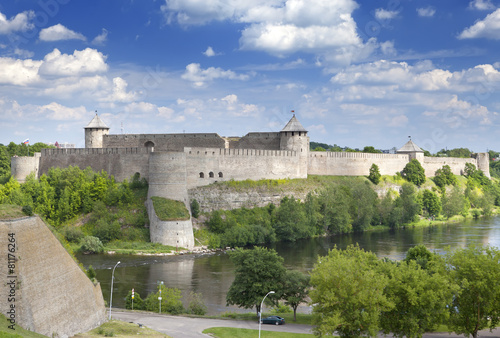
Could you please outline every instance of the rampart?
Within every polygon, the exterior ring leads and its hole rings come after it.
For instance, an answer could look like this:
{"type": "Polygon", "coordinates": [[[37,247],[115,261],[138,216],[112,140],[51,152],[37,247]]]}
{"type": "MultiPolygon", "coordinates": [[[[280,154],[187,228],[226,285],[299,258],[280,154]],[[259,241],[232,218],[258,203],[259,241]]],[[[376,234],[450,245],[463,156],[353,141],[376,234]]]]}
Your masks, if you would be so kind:
{"type": "Polygon", "coordinates": [[[252,179],[250,180],[289,178],[306,178],[307,176],[301,175],[299,168],[299,157],[295,151],[277,150],[241,149],[192,148],[185,147],[186,163],[187,185],[188,189],[193,187],[207,185],[216,181],[237,180],[252,179]]]}
{"type": "Polygon", "coordinates": [[[379,165],[379,170],[382,175],[393,175],[397,172],[401,171],[409,161],[409,155],[405,154],[392,154],[370,153],[342,152],[309,152],[309,164],[308,173],[312,175],[355,176],[359,176],[368,175],[370,167],[374,164],[379,165]]]}
{"type": "Polygon", "coordinates": [[[135,134],[113,135],[105,135],[103,138],[103,148],[124,148],[122,147],[136,148],[153,147],[155,151],[183,151],[184,147],[204,147],[225,148],[225,140],[216,133],[197,134],[199,133],[186,134],[182,133],[183,134],[135,134]]]}
{"type": "MultiPolygon", "coordinates": [[[[0,255],[0,276],[2,283],[0,290],[0,312],[5,315],[14,308],[15,323],[26,329],[52,337],[66,337],[90,330],[102,324],[106,319],[106,312],[100,286],[92,283],[43,222],[38,216],[33,216],[10,221],[0,221],[0,246],[5,249],[5,254],[0,255]],[[13,270],[9,274],[7,268],[8,256],[6,251],[10,248],[14,248],[10,257],[15,257],[10,262],[14,264],[13,270]],[[11,289],[7,283],[14,282],[15,288],[11,289]],[[15,242],[16,246],[7,246],[15,242]]],[[[6,316],[11,318],[12,313],[6,316]]]]}
{"type": "Polygon", "coordinates": [[[424,157],[423,163],[421,163],[425,171],[425,175],[428,177],[434,177],[436,171],[446,165],[450,166],[452,173],[456,175],[463,175],[464,168],[466,163],[470,163],[474,164],[477,169],[478,167],[478,161],[474,158],[461,158],[439,157],[424,157]]]}
{"type": "Polygon", "coordinates": [[[149,152],[147,148],[72,148],[68,149],[42,149],[42,153],[39,170],[40,174],[46,174],[51,167],[66,168],[70,166],[78,166],[81,170],[90,167],[95,171],[99,171],[104,170],[115,177],[116,180],[121,181],[128,179],[138,171],[142,177],[148,179],[149,168],[148,167],[149,152]]]}
{"type": "Polygon", "coordinates": [[[33,157],[21,156],[23,157],[11,157],[11,173],[13,177],[21,183],[24,183],[26,178],[29,174],[34,173],[37,178],[40,164],[40,159],[41,153],[35,153],[33,157]]]}

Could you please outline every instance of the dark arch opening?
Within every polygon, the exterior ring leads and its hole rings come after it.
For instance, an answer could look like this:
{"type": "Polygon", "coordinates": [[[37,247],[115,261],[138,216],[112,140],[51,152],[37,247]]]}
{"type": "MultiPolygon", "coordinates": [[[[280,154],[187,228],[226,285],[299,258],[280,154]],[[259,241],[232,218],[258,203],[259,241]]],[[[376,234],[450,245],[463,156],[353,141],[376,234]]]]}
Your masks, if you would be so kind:
{"type": "Polygon", "coordinates": [[[148,147],[148,151],[153,152],[154,152],[154,150],[155,144],[151,141],[147,141],[144,145],[147,149],[148,147]]]}
{"type": "Polygon", "coordinates": [[[212,172],[210,172],[209,175],[210,178],[214,178],[214,173],[212,172]]]}
{"type": "Polygon", "coordinates": [[[204,173],[202,172],[200,172],[199,175],[200,178],[204,178],[204,173]]]}
{"type": "Polygon", "coordinates": [[[219,172],[218,175],[219,178],[222,178],[223,177],[223,173],[221,172],[219,172]]]}

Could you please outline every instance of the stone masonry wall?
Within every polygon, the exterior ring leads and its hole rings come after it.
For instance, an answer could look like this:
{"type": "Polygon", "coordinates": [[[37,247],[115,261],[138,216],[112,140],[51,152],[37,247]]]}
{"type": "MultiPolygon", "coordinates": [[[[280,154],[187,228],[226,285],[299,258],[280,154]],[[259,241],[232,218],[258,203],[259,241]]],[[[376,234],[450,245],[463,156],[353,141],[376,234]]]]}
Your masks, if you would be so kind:
{"type": "Polygon", "coordinates": [[[48,172],[51,167],[66,168],[70,166],[77,166],[82,170],[90,166],[95,171],[105,170],[109,174],[113,175],[117,181],[122,181],[131,177],[137,172],[141,173],[141,177],[148,179],[149,168],[148,167],[149,154],[146,148],[115,148],[95,149],[77,148],[75,149],[42,149],[42,155],[40,163],[40,175],[48,172]]]}
{"type": "Polygon", "coordinates": [[[230,145],[231,148],[246,149],[280,150],[280,133],[276,132],[271,132],[269,133],[249,133],[243,137],[239,139],[239,141],[234,143],[230,145]]]}
{"type": "Polygon", "coordinates": [[[473,158],[460,158],[438,157],[424,157],[423,163],[421,163],[425,171],[425,175],[428,177],[434,177],[437,170],[442,168],[445,165],[449,165],[453,174],[458,175],[462,175],[466,163],[471,163],[478,167],[477,159],[473,158]]]}
{"type": "Polygon", "coordinates": [[[10,221],[0,221],[0,246],[4,249],[4,254],[0,255],[0,278],[2,282],[0,286],[0,310],[5,316],[11,308],[12,303],[15,307],[15,316],[16,324],[26,329],[49,336],[60,337],[66,337],[90,330],[100,325],[106,321],[106,312],[100,286],[92,283],[43,222],[38,216],[33,216],[10,221]],[[9,277],[7,265],[8,234],[14,234],[16,246],[14,254],[16,258],[14,272],[15,278],[9,277]],[[15,301],[7,302],[10,291],[8,283],[12,280],[16,281],[15,301]]]}
{"type": "Polygon", "coordinates": [[[369,174],[369,170],[372,164],[378,164],[381,175],[393,175],[397,172],[401,171],[409,161],[409,156],[406,154],[379,154],[365,153],[343,152],[309,152],[309,163],[308,174],[313,175],[354,176],[365,176],[369,174]]]}
{"type": "Polygon", "coordinates": [[[225,140],[215,133],[208,133],[206,134],[138,134],[110,135],[104,136],[103,143],[103,148],[110,148],[131,147],[144,148],[148,142],[153,142],[155,151],[178,151],[182,152],[184,147],[208,147],[225,148],[225,140]]]}

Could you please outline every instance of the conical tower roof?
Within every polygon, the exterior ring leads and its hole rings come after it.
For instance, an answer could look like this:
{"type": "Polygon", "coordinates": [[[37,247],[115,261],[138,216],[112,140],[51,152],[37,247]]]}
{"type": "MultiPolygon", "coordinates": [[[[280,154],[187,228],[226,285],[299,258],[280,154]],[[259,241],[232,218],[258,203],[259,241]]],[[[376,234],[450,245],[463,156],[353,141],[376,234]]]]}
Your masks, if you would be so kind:
{"type": "Polygon", "coordinates": [[[298,120],[295,116],[295,113],[292,118],[290,120],[282,130],[282,132],[307,132],[306,130],[298,120]]]}
{"type": "Polygon", "coordinates": [[[399,153],[418,152],[425,152],[410,139],[406,144],[397,151],[399,153]]]}
{"type": "Polygon", "coordinates": [[[106,125],[99,117],[96,112],[96,114],[94,117],[86,127],[83,128],[86,129],[91,129],[89,128],[96,129],[110,129],[106,125]]]}

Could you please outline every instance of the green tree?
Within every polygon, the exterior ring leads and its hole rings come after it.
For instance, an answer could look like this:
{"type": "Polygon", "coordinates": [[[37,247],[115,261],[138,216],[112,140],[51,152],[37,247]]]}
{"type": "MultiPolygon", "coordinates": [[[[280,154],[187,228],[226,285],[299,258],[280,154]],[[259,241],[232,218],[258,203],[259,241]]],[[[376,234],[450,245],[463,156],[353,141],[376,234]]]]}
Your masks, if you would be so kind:
{"type": "Polygon", "coordinates": [[[296,270],[288,270],[286,274],[283,287],[283,297],[285,300],[286,305],[288,305],[292,307],[294,314],[294,321],[296,321],[296,311],[300,303],[304,302],[308,294],[308,290],[310,285],[310,276],[296,270]]]}
{"type": "Polygon", "coordinates": [[[410,261],[415,261],[423,270],[427,269],[430,262],[434,259],[435,255],[430,251],[422,244],[420,244],[409,249],[406,254],[404,261],[409,265],[410,261]]]}
{"type": "Polygon", "coordinates": [[[432,273],[422,269],[415,261],[411,260],[407,263],[399,264],[385,261],[383,270],[389,281],[384,290],[384,295],[396,305],[388,311],[383,311],[381,315],[381,326],[385,334],[392,333],[394,337],[421,337],[426,332],[435,330],[441,324],[446,322],[449,317],[449,311],[448,306],[456,289],[449,281],[444,274],[432,273]]]}
{"type": "Polygon", "coordinates": [[[104,248],[102,243],[99,239],[99,238],[91,236],[87,236],[83,238],[81,246],[81,251],[85,253],[85,252],[90,253],[100,253],[104,251],[104,248]]]}
{"type": "Polygon", "coordinates": [[[275,210],[274,217],[273,227],[279,240],[295,242],[298,239],[309,237],[314,233],[314,225],[308,224],[304,210],[304,205],[293,197],[285,197],[281,200],[280,207],[275,210]]]}
{"type": "Polygon", "coordinates": [[[422,200],[423,206],[425,210],[431,216],[438,216],[441,210],[441,201],[437,194],[432,191],[425,189],[423,192],[422,200]]]}
{"type": "Polygon", "coordinates": [[[456,185],[458,181],[454,174],[453,174],[449,165],[444,165],[444,166],[436,171],[435,174],[434,180],[435,184],[441,188],[445,187],[447,185],[456,185]]]}
{"type": "Polygon", "coordinates": [[[331,185],[323,190],[320,196],[321,205],[320,210],[323,216],[323,223],[324,229],[326,229],[332,233],[347,233],[352,231],[351,216],[349,213],[349,208],[351,204],[351,192],[348,186],[341,185],[331,185]]]}
{"type": "Polygon", "coordinates": [[[192,216],[195,218],[198,218],[200,214],[200,206],[197,200],[195,199],[193,199],[190,204],[192,216]]]}
{"type": "Polygon", "coordinates": [[[462,191],[459,187],[454,187],[451,191],[446,193],[442,198],[442,209],[445,216],[449,218],[462,212],[466,213],[468,208],[468,203],[462,191]]]}
{"type": "MultiPolygon", "coordinates": [[[[133,308],[135,310],[143,310],[144,308],[144,300],[143,300],[138,292],[134,291],[133,308]]],[[[125,308],[128,309],[132,309],[132,290],[129,290],[129,291],[125,299],[125,308]]]]}
{"type": "Polygon", "coordinates": [[[197,315],[202,315],[206,314],[207,310],[207,308],[205,304],[204,305],[203,297],[201,293],[195,293],[191,290],[189,297],[188,313],[189,313],[197,315]]]}
{"type": "Polygon", "coordinates": [[[497,327],[500,319],[500,289],[497,284],[500,279],[500,252],[498,249],[486,246],[472,246],[464,249],[460,249],[450,252],[446,256],[446,261],[447,267],[451,280],[458,285],[460,289],[458,293],[454,296],[451,308],[451,317],[448,326],[458,334],[464,334],[468,337],[470,335],[475,338],[478,336],[478,331],[487,328],[492,329],[497,327]]]}
{"type": "Polygon", "coordinates": [[[235,278],[226,296],[227,305],[236,305],[239,307],[250,309],[255,306],[257,315],[260,311],[260,305],[263,298],[269,291],[280,292],[281,284],[285,276],[286,270],[283,264],[283,258],[278,255],[275,250],[259,247],[255,247],[252,249],[244,249],[238,248],[234,251],[230,252],[229,256],[235,267],[235,278]]]}
{"type": "Polygon", "coordinates": [[[376,149],[372,146],[365,146],[363,150],[362,151],[362,152],[367,153],[382,153],[381,151],[376,149]]]}
{"type": "Polygon", "coordinates": [[[2,146],[0,148],[0,176],[2,176],[6,175],[10,173],[10,157],[6,147],[2,146]]]}
{"type": "Polygon", "coordinates": [[[368,179],[373,183],[376,185],[380,182],[381,176],[378,165],[376,165],[375,163],[370,167],[368,179]]]}
{"type": "Polygon", "coordinates": [[[351,195],[349,212],[352,220],[352,227],[354,231],[365,231],[370,225],[376,212],[376,207],[378,196],[376,192],[371,187],[368,182],[354,181],[350,187],[351,195]]]}
{"type": "Polygon", "coordinates": [[[418,160],[416,159],[412,159],[405,167],[402,172],[402,176],[408,181],[418,186],[422,185],[425,181],[426,180],[425,171],[418,160]]]}
{"type": "Polygon", "coordinates": [[[375,270],[379,263],[375,254],[363,250],[356,246],[351,245],[345,251],[335,248],[329,251],[327,257],[319,257],[318,261],[311,273],[311,282],[312,288],[310,292],[311,302],[315,305],[313,309],[313,320],[315,335],[332,335],[336,333],[342,337],[353,337],[368,336],[375,337],[380,329],[379,322],[381,312],[391,310],[394,306],[383,293],[388,281],[387,277],[375,270]]]}
{"type": "MultiPolygon", "coordinates": [[[[181,299],[182,299],[182,295],[180,290],[176,288],[168,288],[163,284],[158,284],[157,292],[148,294],[148,295],[144,301],[144,309],[148,311],[159,312],[160,303],[161,301],[161,312],[164,313],[176,314],[180,314],[184,312],[184,308],[181,299]],[[161,291],[161,300],[157,299],[160,297],[160,289],[161,291]]],[[[134,307],[135,305],[135,298],[134,300],[134,307]]]]}

